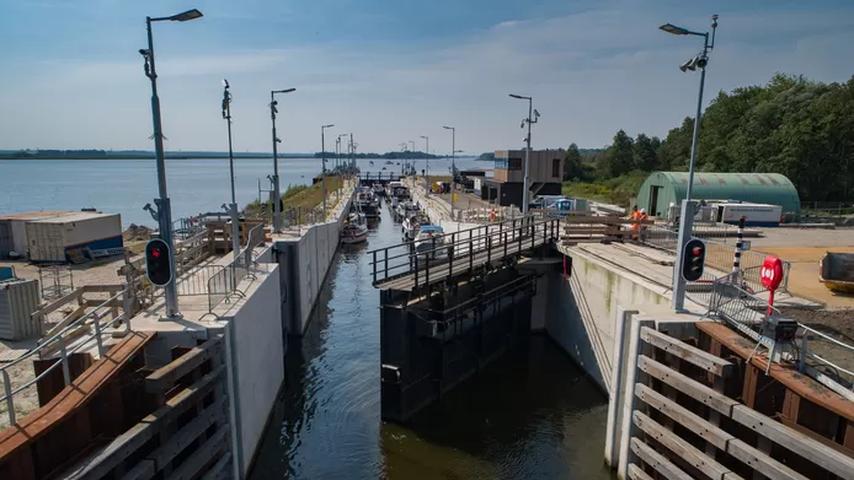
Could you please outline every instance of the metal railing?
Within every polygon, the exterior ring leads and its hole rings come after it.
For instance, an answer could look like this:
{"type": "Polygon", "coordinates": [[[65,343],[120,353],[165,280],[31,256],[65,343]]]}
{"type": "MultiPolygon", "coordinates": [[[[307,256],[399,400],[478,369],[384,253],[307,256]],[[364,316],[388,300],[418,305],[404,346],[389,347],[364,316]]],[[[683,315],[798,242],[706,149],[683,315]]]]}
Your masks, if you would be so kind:
{"type": "Polygon", "coordinates": [[[47,300],[53,299],[61,297],[74,290],[74,285],[73,272],[69,266],[61,265],[53,265],[38,268],[39,280],[39,284],[41,289],[42,297],[47,300]]]}
{"type": "Polygon", "coordinates": [[[372,256],[372,276],[374,285],[409,275],[412,275],[415,288],[431,284],[431,272],[435,274],[438,269],[442,269],[443,279],[471,271],[476,267],[512,256],[556,240],[560,232],[559,220],[555,219],[538,221],[530,216],[526,218],[485,225],[450,233],[437,235],[426,241],[409,241],[369,252],[372,256]]]}
{"type": "Polygon", "coordinates": [[[96,346],[99,358],[103,358],[107,350],[103,337],[104,333],[111,334],[117,331],[114,327],[124,322],[124,332],[128,334],[131,330],[130,319],[126,312],[116,315],[111,319],[104,320],[110,313],[117,311],[117,306],[122,305],[126,290],[109,298],[78,319],[68,325],[52,336],[39,342],[39,345],[11,362],[0,367],[0,377],[3,383],[3,391],[0,402],[6,405],[8,418],[11,426],[16,423],[15,396],[34,385],[57,368],[61,368],[65,385],[69,385],[72,381],[69,362],[69,355],[96,346]],[[23,380],[20,384],[14,385],[10,373],[13,369],[24,368],[22,362],[37,356],[42,360],[58,354],[58,358],[40,373],[27,380],[23,380]]]}
{"type": "Polygon", "coordinates": [[[247,244],[242,252],[227,265],[218,267],[217,271],[208,278],[206,287],[208,298],[208,313],[213,314],[214,309],[222,302],[228,302],[233,296],[244,297],[245,293],[238,289],[238,285],[246,278],[255,278],[254,272],[258,257],[254,255],[254,248],[264,242],[263,230],[263,223],[252,228],[248,234],[247,244]]]}

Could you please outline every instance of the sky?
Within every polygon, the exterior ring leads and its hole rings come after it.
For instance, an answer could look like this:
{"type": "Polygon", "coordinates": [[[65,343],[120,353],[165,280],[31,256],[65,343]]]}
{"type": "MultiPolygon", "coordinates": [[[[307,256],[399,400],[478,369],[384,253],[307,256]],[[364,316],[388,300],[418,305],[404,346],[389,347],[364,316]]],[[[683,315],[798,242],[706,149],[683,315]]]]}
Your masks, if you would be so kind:
{"type": "Polygon", "coordinates": [[[220,112],[223,77],[231,83],[235,151],[271,151],[269,90],[296,87],[279,101],[278,130],[284,152],[321,151],[320,125],[335,124],[326,137],[353,132],[359,151],[386,152],[412,139],[424,151],[423,135],[430,137],[430,152],[445,154],[451,150],[450,133],[442,125],[456,126],[456,148],[472,154],[522,146],[521,120],[527,113],[527,103],[507,97],[509,92],[531,96],[541,116],[532,133],[533,148],[607,145],[617,130],[663,136],[696,108],[699,73],[682,73],[677,66],[702,49],[702,38],[670,35],[656,28],[667,21],[697,31],[708,31],[711,13],[720,14],[717,41],[708,66],[705,104],[721,90],[766,83],[776,72],[799,74],[820,82],[847,81],[854,73],[854,1],[715,1],[397,0],[244,0],[238,1],[0,0],[0,149],[55,148],[152,149],[150,88],[138,50],[146,46],[145,16],[167,16],[191,8],[200,8],[205,17],[191,22],[155,22],[154,43],[167,150],[226,150],[225,124],[220,112]]]}

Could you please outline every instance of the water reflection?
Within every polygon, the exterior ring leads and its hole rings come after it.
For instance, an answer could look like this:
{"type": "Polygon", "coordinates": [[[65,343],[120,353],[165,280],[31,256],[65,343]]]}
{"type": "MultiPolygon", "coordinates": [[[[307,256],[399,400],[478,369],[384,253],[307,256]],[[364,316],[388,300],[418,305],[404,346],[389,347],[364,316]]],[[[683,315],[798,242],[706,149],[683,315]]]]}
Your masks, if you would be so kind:
{"type": "Polygon", "coordinates": [[[252,478],[360,479],[365,478],[586,478],[611,478],[602,465],[605,398],[547,337],[533,334],[527,345],[508,354],[444,397],[440,403],[423,410],[407,427],[380,421],[379,342],[379,293],[370,284],[371,265],[366,250],[399,242],[399,225],[393,223],[384,205],[382,220],[369,232],[369,244],[342,246],[331,268],[305,338],[289,346],[285,387],[278,399],[251,474],[252,478]]]}

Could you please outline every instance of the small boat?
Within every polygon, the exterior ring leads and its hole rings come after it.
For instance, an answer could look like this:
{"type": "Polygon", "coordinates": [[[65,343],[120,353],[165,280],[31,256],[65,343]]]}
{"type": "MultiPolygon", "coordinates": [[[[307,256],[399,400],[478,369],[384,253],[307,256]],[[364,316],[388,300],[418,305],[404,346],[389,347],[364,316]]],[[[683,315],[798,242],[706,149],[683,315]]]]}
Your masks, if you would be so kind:
{"type": "Polygon", "coordinates": [[[820,262],[819,279],[830,291],[837,293],[843,293],[854,294],[854,253],[849,253],[827,252],[820,262]]]}
{"type": "Polygon", "coordinates": [[[432,224],[421,224],[416,236],[414,246],[416,254],[420,260],[434,260],[446,256],[446,249],[442,248],[444,245],[444,231],[441,226],[432,224]]]}
{"type": "Polygon", "coordinates": [[[340,234],[341,243],[346,244],[355,244],[367,241],[368,231],[364,215],[357,212],[355,212],[350,214],[340,234]]]}
{"type": "Polygon", "coordinates": [[[360,187],[356,194],[356,198],[354,202],[354,209],[359,212],[363,213],[368,219],[376,219],[380,218],[379,205],[379,199],[375,196],[371,187],[360,187]]]}
{"type": "Polygon", "coordinates": [[[386,191],[382,184],[378,183],[375,183],[372,188],[373,188],[373,193],[377,196],[386,196],[386,191]]]}
{"type": "Polygon", "coordinates": [[[414,241],[417,235],[420,230],[420,220],[419,216],[414,214],[409,216],[404,217],[402,224],[402,229],[403,237],[404,241],[414,241]]]}

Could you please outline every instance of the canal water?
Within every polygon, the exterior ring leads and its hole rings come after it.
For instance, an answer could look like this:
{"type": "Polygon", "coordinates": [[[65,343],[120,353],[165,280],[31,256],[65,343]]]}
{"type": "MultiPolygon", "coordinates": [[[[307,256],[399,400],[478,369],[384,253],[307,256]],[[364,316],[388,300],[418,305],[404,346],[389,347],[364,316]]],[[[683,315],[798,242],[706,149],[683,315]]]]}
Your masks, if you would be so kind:
{"type": "Polygon", "coordinates": [[[527,343],[496,361],[443,398],[441,402],[422,411],[406,427],[380,420],[380,345],[379,292],[371,286],[369,249],[399,243],[400,229],[383,206],[383,219],[370,232],[369,245],[342,247],[330,271],[307,333],[300,343],[290,344],[287,362],[286,384],[276,404],[249,477],[253,479],[282,478],[319,479],[612,479],[602,460],[607,399],[556,345],[544,335],[532,335],[527,343]]]}

